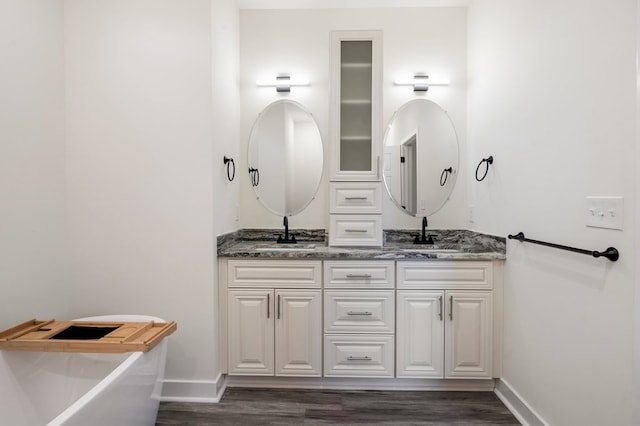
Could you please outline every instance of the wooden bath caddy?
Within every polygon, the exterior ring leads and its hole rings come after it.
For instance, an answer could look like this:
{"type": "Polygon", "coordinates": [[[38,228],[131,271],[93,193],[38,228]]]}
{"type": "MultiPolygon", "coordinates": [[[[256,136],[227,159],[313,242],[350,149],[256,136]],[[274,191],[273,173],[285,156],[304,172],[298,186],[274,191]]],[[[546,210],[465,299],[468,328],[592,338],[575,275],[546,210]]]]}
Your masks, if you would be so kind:
{"type": "Polygon", "coordinates": [[[164,338],[176,330],[177,324],[173,321],[166,323],[149,322],[87,321],[58,321],[54,320],[40,321],[34,319],[0,332],[0,350],[11,350],[53,352],[119,353],[139,351],[146,352],[152,349],[164,338]]]}

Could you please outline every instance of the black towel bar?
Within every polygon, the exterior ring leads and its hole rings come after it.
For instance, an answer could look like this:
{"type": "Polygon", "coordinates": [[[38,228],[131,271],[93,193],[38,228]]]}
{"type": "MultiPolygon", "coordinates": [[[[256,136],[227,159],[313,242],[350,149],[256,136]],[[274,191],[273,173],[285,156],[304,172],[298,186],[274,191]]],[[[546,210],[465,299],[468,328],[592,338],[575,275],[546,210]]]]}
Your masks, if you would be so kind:
{"type": "Polygon", "coordinates": [[[590,255],[596,258],[601,257],[605,257],[613,262],[617,261],[619,258],[619,253],[617,249],[613,247],[608,247],[605,251],[601,252],[582,249],[567,246],[546,242],[526,238],[523,232],[520,232],[514,235],[508,235],[508,239],[515,239],[521,242],[527,242],[541,245],[545,246],[569,251],[584,254],[590,255]]]}

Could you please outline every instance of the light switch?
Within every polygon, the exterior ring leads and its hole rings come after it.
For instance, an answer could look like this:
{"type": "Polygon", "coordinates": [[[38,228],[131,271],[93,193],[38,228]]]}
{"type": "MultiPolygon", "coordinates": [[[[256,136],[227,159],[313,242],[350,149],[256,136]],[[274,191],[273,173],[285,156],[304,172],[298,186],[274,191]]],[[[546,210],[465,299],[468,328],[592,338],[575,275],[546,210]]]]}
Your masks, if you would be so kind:
{"type": "Polygon", "coordinates": [[[586,226],[602,228],[623,230],[623,197],[619,196],[608,196],[602,197],[590,196],[586,198],[586,226]]]}

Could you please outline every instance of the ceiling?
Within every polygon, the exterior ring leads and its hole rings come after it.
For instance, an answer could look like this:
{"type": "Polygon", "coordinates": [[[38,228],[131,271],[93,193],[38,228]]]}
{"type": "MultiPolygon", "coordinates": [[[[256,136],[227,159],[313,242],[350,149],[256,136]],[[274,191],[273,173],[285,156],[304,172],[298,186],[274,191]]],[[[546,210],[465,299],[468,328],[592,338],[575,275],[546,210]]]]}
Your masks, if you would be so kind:
{"type": "Polygon", "coordinates": [[[471,0],[237,0],[238,7],[241,9],[328,9],[351,8],[394,8],[417,7],[456,7],[467,6],[471,0]]]}

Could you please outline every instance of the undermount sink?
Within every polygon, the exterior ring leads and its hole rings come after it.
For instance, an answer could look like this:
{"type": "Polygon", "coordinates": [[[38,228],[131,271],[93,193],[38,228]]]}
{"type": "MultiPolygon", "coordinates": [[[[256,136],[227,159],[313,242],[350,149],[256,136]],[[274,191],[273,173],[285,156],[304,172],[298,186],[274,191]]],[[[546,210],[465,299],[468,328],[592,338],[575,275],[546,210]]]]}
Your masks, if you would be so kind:
{"type": "Polygon", "coordinates": [[[460,249],[442,248],[421,248],[415,247],[417,248],[404,248],[399,251],[406,252],[429,253],[457,253],[462,251],[460,249]]]}
{"type": "Polygon", "coordinates": [[[288,252],[292,251],[305,252],[311,252],[316,250],[316,245],[303,245],[294,244],[290,245],[284,245],[280,246],[280,245],[276,246],[272,245],[263,246],[259,246],[255,248],[256,251],[265,252],[271,251],[276,252],[280,251],[281,252],[288,252]]]}

